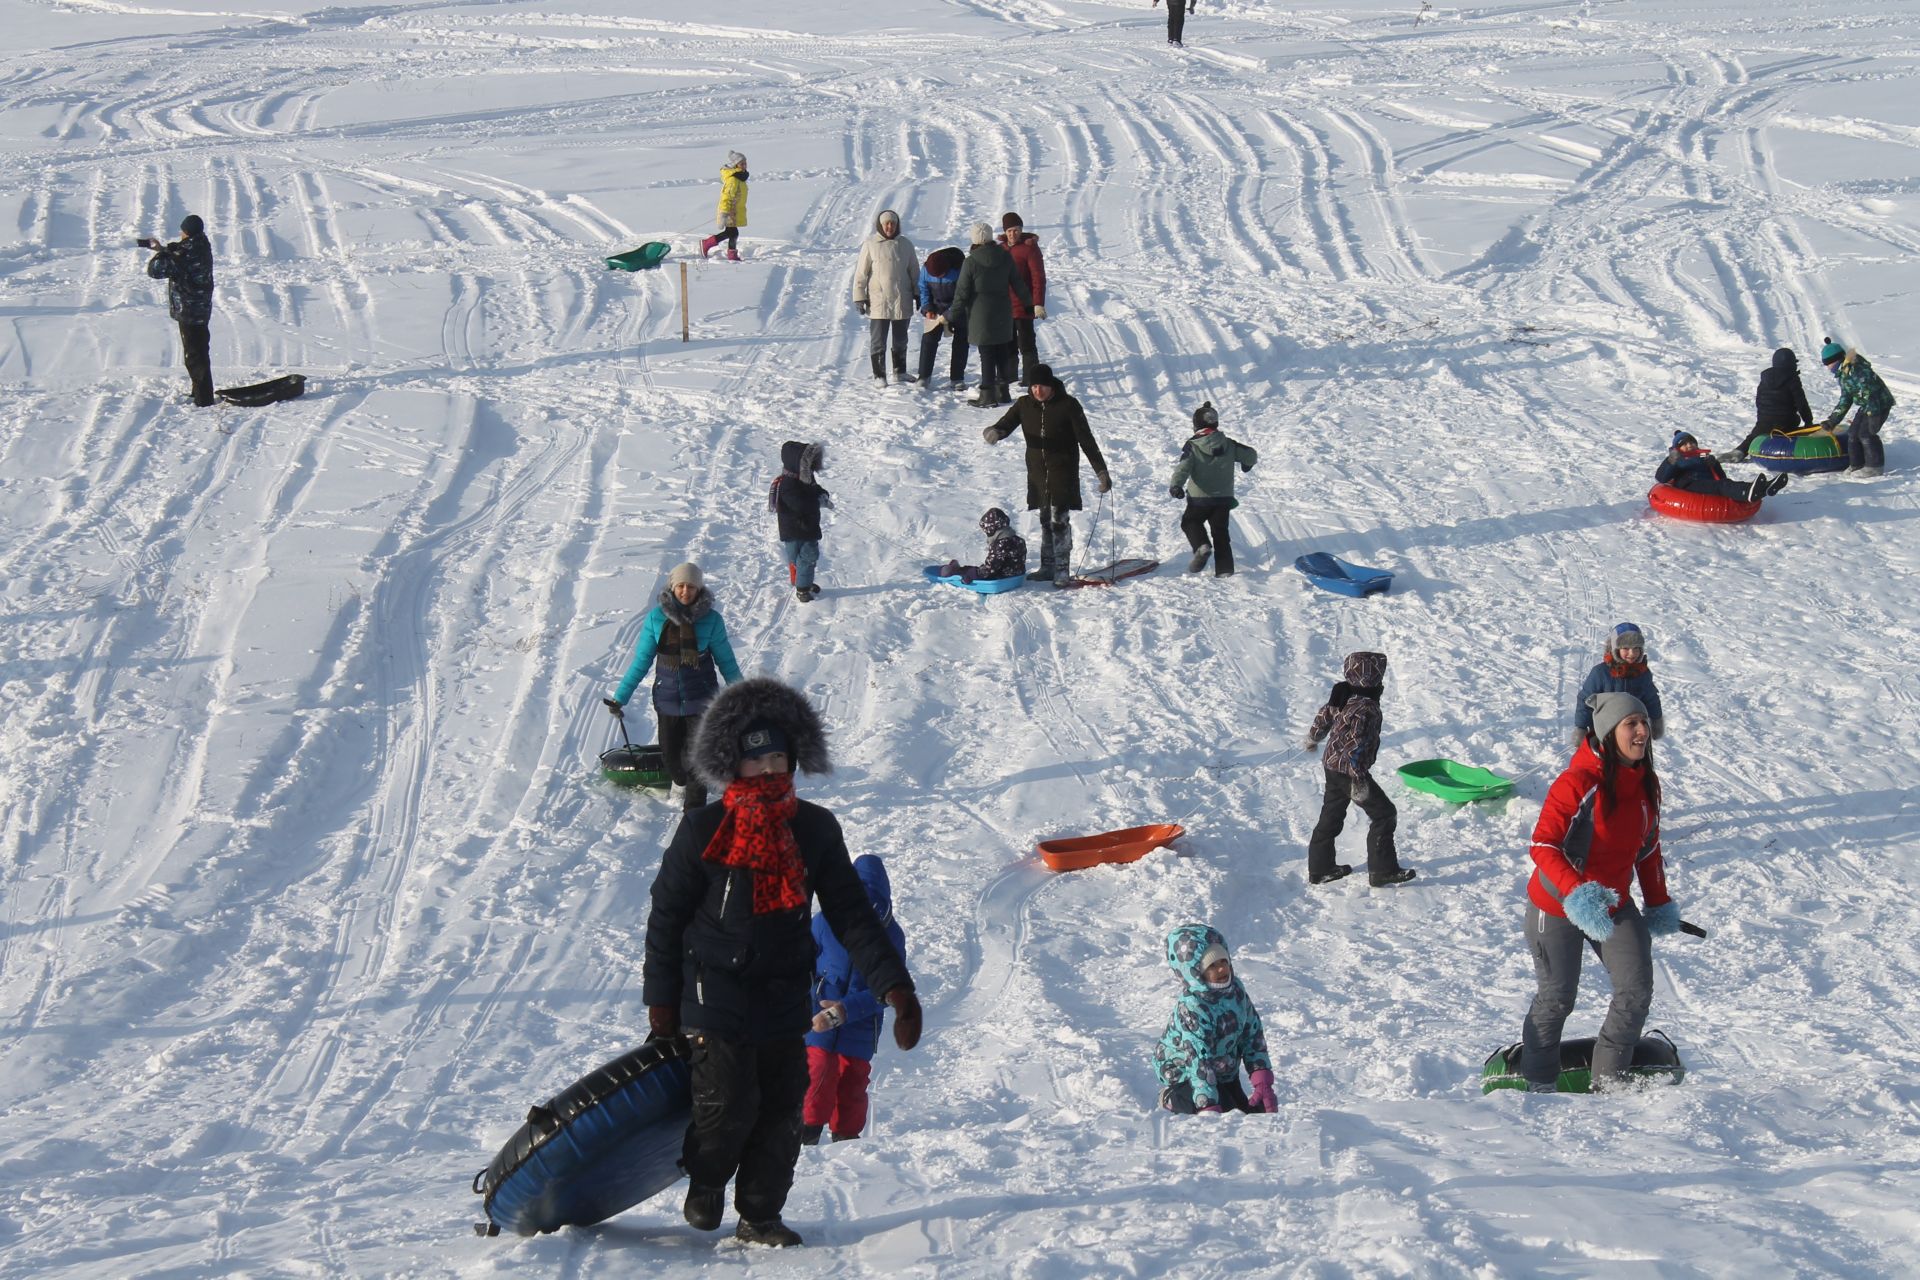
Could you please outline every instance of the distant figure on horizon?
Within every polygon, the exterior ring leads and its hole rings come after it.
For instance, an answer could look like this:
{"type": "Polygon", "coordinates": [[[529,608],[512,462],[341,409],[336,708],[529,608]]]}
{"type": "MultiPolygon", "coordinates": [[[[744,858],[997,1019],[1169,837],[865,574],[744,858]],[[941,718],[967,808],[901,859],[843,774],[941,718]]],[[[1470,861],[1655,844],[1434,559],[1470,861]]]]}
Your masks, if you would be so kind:
{"type": "Polygon", "coordinates": [[[177,323],[194,406],[211,407],[215,402],[210,363],[210,319],[213,302],[214,278],[211,244],[205,233],[203,219],[191,213],[180,223],[181,239],[168,244],[145,236],[135,243],[154,252],[146,267],[149,277],[168,280],[169,316],[177,323]]]}
{"type": "Polygon", "coordinates": [[[730,261],[740,261],[737,249],[738,229],[747,226],[747,185],[749,177],[746,158],[737,151],[730,151],[721,170],[722,189],[716,212],[717,234],[702,241],[701,248],[703,259],[724,240],[727,247],[726,259],[730,261]]]}

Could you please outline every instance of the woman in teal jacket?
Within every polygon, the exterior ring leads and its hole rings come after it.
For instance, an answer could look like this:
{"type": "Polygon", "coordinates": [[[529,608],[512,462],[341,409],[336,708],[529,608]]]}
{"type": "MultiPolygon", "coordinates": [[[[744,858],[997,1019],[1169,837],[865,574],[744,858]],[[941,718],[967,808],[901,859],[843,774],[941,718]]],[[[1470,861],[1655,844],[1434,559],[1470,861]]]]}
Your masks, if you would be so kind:
{"type": "Polygon", "coordinates": [[[613,696],[604,702],[615,715],[623,715],[625,706],[650,667],[655,669],[652,700],[659,726],[660,744],[672,782],[682,788],[683,805],[688,811],[707,804],[707,788],[686,766],[686,753],[700,716],[719,691],[721,675],[731,684],[742,679],[721,615],[716,611],[699,567],[688,561],[670,573],[669,586],[644,619],[633,660],[613,696]]]}

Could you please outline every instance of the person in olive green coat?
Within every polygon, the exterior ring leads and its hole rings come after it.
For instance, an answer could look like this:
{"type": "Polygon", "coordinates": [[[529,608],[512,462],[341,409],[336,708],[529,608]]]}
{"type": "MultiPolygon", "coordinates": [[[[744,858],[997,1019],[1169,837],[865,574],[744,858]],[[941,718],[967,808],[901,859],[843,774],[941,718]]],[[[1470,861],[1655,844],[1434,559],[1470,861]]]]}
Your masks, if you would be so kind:
{"type": "Polygon", "coordinates": [[[1015,336],[1013,300],[1016,295],[1024,306],[1032,307],[1032,296],[1024,276],[1017,271],[1012,255],[994,241],[992,227],[983,222],[974,225],[970,234],[972,248],[962,268],[949,315],[955,332],[965,332],[981,354],[982,376],[979,395],[970,403],[979,408],[1011,403],[1010,385],[1014,376],[1015,336]]]}
{"type": "Polygon", "coordinates": [[[1227,517],[1238,501],[1234,497],[1235,467],[1246,473],[1257,463],[1257,452],[1251,447],[1234,441],[1218,430],[1218,414],[1209,400],[1193,413],[1194,434],[1185,444],[1169,483],[1170,497],[1187,499],[1181,525],[1193,551],[1187,571],[1200,572],[1212,557],[1216,576],[1231,576],[1235,570],[1227,517]]]}
{"type": "Polygon", "coordinates": [[[1029,510],[1038,511],[1042,528],[1040,570],[1029,579],[1053,579],[1058,586],[1069,585],[1073,536],[1069,513],[1082,508],[1078,454],[1084,453],[1094,471],[1100,493],[1108,493],[1113,486],[1082,406],[1045,364],[1032,370],[1030,389],[982,436],[990,446],[1008,437],[1018,427],[1025,435],[1029,510]]]}

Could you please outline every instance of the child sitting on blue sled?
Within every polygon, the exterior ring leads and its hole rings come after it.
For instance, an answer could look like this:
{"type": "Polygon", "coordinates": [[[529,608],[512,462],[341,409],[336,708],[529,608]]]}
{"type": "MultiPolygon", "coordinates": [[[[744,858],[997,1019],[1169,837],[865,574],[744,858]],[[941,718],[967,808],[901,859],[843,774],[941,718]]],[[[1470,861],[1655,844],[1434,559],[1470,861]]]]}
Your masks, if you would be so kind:
{"type": "Polygon", "coordinates": [[[1676,430],[1673,435],[1670,449],[1656,472],[1655,480],[1685,491],[1718,496],[1741,502],[1759,502],[1765,497],[1778,492],[1788,484],[1789,476],[1784,473],[1770,476],[1764,473],[1751,482],[1732,481],[1727,477],[1712,452],[1701,447],[1691,433],[1676,430]]]}
{"type": "Polygon", "coordinates": [[[982,580],[996,580],[1021,576],[1026,573],[1027,549],[1024,539],[1012,530],[1009,515],[997,506],[986,511],[977,523],[987,538],[986,557],[978,566],[964,566],[950,559],[939,571],[942,576],[957,576],[967,584],[982,580]]]}
{"type": "Polygon", "coordinates": [[[1278,1110],[1272,1066],[1258,1012],[1234,973],[1223,935],[1207,925],[1187,923],[1176,927],[1167,935],[1166,959],[1184,987],[1155,1052],[1155,1069],[1162,1086],[1159,1104],[1171,1112],[1186,1115],[1227,1110],[1270,1113],[1278,1110]],[[1251,1092],[1243,1090],[1238,1079],[1242,1062],[1248,1067],[1251,1092]]]}

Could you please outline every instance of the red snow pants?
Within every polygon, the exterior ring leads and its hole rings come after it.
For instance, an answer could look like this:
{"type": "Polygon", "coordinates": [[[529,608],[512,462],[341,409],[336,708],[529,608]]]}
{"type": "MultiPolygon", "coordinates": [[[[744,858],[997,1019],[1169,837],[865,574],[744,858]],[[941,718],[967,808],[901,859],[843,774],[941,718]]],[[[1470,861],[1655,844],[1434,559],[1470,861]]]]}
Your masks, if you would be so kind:
{"type": "Polygon", "coordinates": [[[803,1107],[803,1123],[826,1126],[836,1138],[855,1138],[862,1132],[868,1117],[868,1086],[871,1068],[869,1061],[844,1056],[825,1049],[809,1046],[807,1050],[810,1084],[803,1107]]]}

